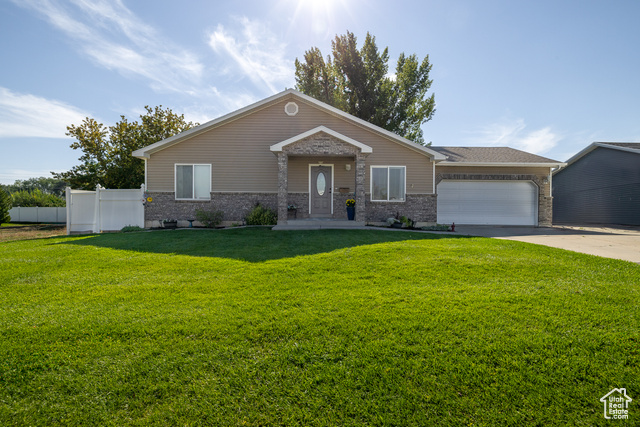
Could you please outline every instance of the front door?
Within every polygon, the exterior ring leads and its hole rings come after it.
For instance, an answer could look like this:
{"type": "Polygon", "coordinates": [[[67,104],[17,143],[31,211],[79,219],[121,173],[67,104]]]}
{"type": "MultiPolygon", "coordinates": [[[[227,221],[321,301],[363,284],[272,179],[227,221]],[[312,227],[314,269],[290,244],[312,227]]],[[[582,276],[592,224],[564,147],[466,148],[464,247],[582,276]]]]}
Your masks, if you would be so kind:
{"type": "Polygon", "coordinates": [[[331,216],[332,212],[332,166],[311,166],[310,175],[310,214],[314,216],[331,216]]]}

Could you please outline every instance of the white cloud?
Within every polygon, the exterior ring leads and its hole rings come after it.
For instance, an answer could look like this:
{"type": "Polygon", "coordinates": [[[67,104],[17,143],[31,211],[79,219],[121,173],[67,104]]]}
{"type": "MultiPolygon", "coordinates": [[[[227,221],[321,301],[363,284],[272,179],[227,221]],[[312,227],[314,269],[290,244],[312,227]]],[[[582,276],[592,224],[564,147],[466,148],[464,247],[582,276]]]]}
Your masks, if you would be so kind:
{"type": "Polygon", "coordinates": [[[554,148],[561,139],[561,136],[553,132],[550,126],[534,130],[528,130],[524,120],[520,118],[515,120],[503,120],[484,127],[467,140],[475,145],[490,146],[508,146],[536,154],[542,154],[547,152],[554,148]]]}
{"type": "Polygon", "coordinates": [[[0,86],[0,138],[21,137],[65,138],[66,126],[72,124],[79,124],[88,114],[63,102],[47,99],[29,94],[21,94],[13,92],[0,86]]]}
{"type": "Polygon", "coordinates": [[[286,44],[279,41],[275,34],[264,23],[244,17],[236,20],[241,27],[230,31],[220,24],[209,36],[209,45],[218,55],[231,59],[236,69],[258,86],[266,87],[272,93],[284,90],[285,86],[293,86],[293,60],[286,59],[286,44]]]}
{"type": "Polygon", "coordinates": [[[80,49],[101,66],[117,71],[126,76],[140,76],[150,80],[150,86],[156,90],[192,93],[195,91],[191,82],[200,80],[204,67],[193,54],[161,38],[154,29],[140,20],[118,0],[72,0],[70,5],[63,5],[55,0],[13,0],[17,5],[33,9],[54,26],[80,45],[80,49]]]}

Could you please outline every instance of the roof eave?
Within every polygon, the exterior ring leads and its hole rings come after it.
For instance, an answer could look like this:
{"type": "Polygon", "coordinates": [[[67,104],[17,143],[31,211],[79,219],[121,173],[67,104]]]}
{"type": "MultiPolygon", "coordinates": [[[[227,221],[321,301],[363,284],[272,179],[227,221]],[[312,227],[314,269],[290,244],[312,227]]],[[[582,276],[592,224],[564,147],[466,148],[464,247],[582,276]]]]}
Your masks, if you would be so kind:
{"type": "Polygon", "coordinates": [[[447,161],[443,161],[438,163],[439,166],[467,166],[490,167],[562,167],[566,166],[566,163],[558,162],[541,163],[535,162],[461,162],[447,161]]]}
{"type": "Polygon", "coordinates": [[[264,105],[295,92],[293,89],[288,89],[242,108],[202,124],[198,126],[147,146],[133,152],[133,156],[140,158],[143,156],[147,158],[152,154],[176,144],[184,140],[205,132],[218,125],[236,117],[240,117],[244,114],[254,109],[259,108],[264,105]]]}
{"type": "Polygon", "coordinates": [[[446,156],[436,151],[407,139],[385,129],[359,118],[345,112],[300,92],[290,89],[291,93],[305,101],[325,110],[354,122],[362,126],[387,137],[406,146],[411,149],[427,154],[435,161],[441,161],[446,159],[446,156]]]}
{"type": "Polygon", "coordinates": [[[577,153],[566,161],[566,165],[572,164],[592,151],[599,147],[634,153],[640,154],[640,150],[634,148],[624,147],[613,145],[608,144],[605,142],[594,142],[582,150],[577,153]]]}

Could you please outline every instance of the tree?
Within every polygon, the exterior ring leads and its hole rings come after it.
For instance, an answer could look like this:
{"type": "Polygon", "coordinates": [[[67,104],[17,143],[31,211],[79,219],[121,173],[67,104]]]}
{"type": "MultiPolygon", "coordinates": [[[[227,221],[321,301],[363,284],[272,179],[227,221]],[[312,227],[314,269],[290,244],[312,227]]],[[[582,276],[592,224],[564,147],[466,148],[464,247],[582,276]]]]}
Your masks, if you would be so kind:
{"type": "Polygon", "coordinates": [[[10,222],[10,218],[9,211],[12,207],[12,203],[11,198],[7,192],[2,188],[0,188],[0,224],[10,222]]]}
{"type": "Polygon", "coordinates": [[[434,95],[426,95],[433,81],[428,78],[432,67],[429,61],[428,54],[421,63],[415,54],[408,56],[401,52],[396,65],[395,77],[388,76],[388,47],[380,53],[374,38],[368,32],[362,49],[358,50],[356,36],[348,31],[346,35],[336,36],[332,43],[332,57],[327,55],[326,62],[317,46],[305,52],[303,63],[296,58],[295,67],[296,89],[303,93],[420,144],[424,144],[423,133],[420,126],[432,119],[435,109],[434,95]]]}
{"type": "Polygon", "coordinates": [[[12,206],[29,207],[62,207],[66,206],[66,200],[64,197],[54,194],[46,193],[38,189],[36,189],[31,191],[23,190],[11,193],[12,206]]]}
{"type": "Polygon", "coordinates": [[[14,184],[6,185],[5,188],[10,194],[22,191],[30,192],[35,190],[39,190],[44,193],[49,194],[53,194],[59,196],[63,196],[65,192],[65,188],[68,184],[61,180],[50,177],[39,177],[35,178],[29,178],[25,180],[16,180],[14,184]]]}
{"type": "Polygon", "coordinates": [[[55,178],[67,181],[72,188],[91,190],[99,184],[107,188],[137,188],[144,182],[144,162],[132,156],[132,152],[136,150],[189,129],[197,125],[190,122],[186,122],[183,115],[177,115],[169,109],[162,109],[162,105],[154,108],[145,105],[146,114],[140,116],[140,123],[136,121],[130,122],[123,116],[115,125],[108,127],[87,116],[80,126],[72,125],[67,127],[67,135],[76,139],[70,148],[82,150],[83,155],[78,159],[83,163],[66,172],[52,172],[55,178]]]}

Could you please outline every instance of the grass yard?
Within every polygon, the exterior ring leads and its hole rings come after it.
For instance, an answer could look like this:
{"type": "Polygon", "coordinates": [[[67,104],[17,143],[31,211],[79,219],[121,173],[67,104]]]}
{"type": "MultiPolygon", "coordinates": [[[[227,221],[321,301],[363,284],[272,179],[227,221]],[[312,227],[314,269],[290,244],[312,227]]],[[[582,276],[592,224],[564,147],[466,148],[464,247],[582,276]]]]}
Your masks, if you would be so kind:
{"type": "Polygon", "coordinates": [[[0,227],[0,242],[4,242],[16,240],[35,239],[56,236],[66,235],[66,225],[50,224],[35,224],[13,223],[3,223],[0,227]]]}
{"type": "Polygon", "coordinates": [[[301,425],[448,425],[631,425],[640,423],[640,265],[512,241],[371,230],[331,230],[274,232],[264,228],[216,230],[185,230],[61,237],[0,243],[0,425],[99,425],[103,426],[192,425],[232,426],[301,425]],[[627,422],[604,419],[600,398],[613,388],[625,388],[632,401],[627,422]]]}

